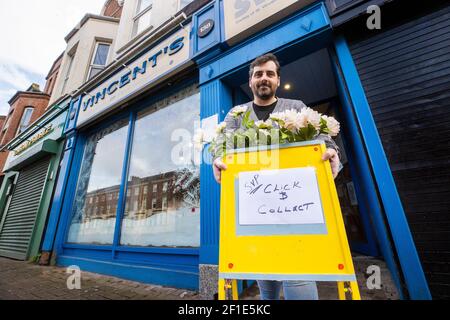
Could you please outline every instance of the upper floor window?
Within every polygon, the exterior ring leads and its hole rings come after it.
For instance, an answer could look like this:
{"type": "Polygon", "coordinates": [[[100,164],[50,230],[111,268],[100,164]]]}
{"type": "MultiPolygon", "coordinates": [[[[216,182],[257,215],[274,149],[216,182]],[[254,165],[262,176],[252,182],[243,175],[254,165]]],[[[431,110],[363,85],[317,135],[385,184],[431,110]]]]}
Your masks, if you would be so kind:
{"type": "Polygon", "coordinates": [[[8,128],[10,124],[12,116],[12,114],[14,110],[12,109],[8,115],[2,131],[5,132],[8,128]]]}
{"type": "Polygon", "coordinates": [[[133,25],[133,37],[139,34],[143,31],[151,26],[151,11],[153,4],[153,0],[138,0],[138,6],[137,4],[136,14],[133,20],[134,20],[133,25]]]}
{"type": "Polygon", "coordinates": [[[64,94],[66,89],[67,85],[70,75],[73,63],[74,57],[74,53],[69,53],[67,57],[67,68],[66,68],[62,87],[61,94],[64,94]]]}
{"type": "Polygon", "coordinates": [[[29,125],[31,121],[31,119],[34,109],[33,107],[26,107],[24,110],[21,121],[20,122],[17,133],[17,135],[26,130],[26,129],[29,125]]]}
{"type": "Polygon", "coordinates": [[[110,48],[110,44],[109,43],[97,42],[93,57],[91,63],[88,76],[88,80],[90,79],[99,73],[105,68],[110,48]]]}

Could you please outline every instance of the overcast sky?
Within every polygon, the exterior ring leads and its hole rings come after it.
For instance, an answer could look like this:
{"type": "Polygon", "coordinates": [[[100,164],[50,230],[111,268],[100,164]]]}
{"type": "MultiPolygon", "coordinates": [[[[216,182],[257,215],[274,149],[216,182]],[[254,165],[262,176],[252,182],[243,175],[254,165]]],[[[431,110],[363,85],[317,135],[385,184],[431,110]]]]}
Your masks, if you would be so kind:
{"type": "Polygon", "coordinates": [[[64,37],[73,29],[86,13],[99,14],[106,0],[0,0],[0,115],[6,115],[9,109],[8,100],[19,90],[26,90],[34,82],[38,83],[43,91],[45,84],[45,78],[54,61],[66,48],[64,37]]]}

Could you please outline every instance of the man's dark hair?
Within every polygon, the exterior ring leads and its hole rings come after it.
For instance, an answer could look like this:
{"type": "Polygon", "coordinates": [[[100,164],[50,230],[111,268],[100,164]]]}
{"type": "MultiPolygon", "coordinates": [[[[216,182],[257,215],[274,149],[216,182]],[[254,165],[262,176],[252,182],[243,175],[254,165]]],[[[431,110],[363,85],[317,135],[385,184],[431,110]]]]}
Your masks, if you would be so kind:
{"type": "Polygon", "coordinates": [[[277,74],[279,78],[280,76],[280,66],[279,62],[277,58],[274,54],[270,53],[266,54],[265,54],[257,58],[251,63],[249,73],[249,78],[251,78],[253,74],[254,70],[255,67],[266,63],[270,61],[273,61],[275,64],[277,68],[277,74]]]}

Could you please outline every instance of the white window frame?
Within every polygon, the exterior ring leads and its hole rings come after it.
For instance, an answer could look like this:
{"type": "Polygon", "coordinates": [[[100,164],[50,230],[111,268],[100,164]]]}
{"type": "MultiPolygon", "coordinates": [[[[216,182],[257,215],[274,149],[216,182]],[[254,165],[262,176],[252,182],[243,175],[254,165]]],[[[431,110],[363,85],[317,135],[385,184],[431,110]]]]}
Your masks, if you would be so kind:
{"type": "Polygon", "coordinates": [[[111,43],[106,41],[96,41],[95,48],[95,49],[91,58],[91,62],[89,66],[89,69],[87,75],[86,81],[92,79],[91,74],[93,68],[102,69],[102,70],[106,67],[111,51],[111,43]],[[100,45],[107,45],[108,47],[108,51],[107,56],[105,61],[105,65],[98,65],[94,64],[95,59],[100,45]]]}
{"type": "Polygon", "coordinates": [[[138,34],[137,27],[137,21],[144,15],[153,9],[153,0],[152,3],[146,8],[145,8],[140,12],[138,12],[140,5],[142,0],[137,0],[136,3],[135,14],[133,18],[132,37],[133,38],[134,38],[145,31],[150,29],[154,26],[151,24],[140,32],[138,34]]]}
{"type": "Polygon", "coordinates": [[[67,54],[68,59],[68,63],[63,82],[62,91],[61,89],[61,94],[64,94],[67,87],[68,79],[69,81],[71,71],[72,69],[75,56],[75,50],[72,51],[67,54]]]}
{"type": "Polygon", "coordinates": [[[35,108],[31,106],[26,106],[23,111],[22,116],[17,129],[16,136],[18,135],[27,129],[31,123],[31,119],[35,108]],[[28,124],[25,126],[23,123],[26,113],[29,110],[31,110],[31,113],[28,124]]]}

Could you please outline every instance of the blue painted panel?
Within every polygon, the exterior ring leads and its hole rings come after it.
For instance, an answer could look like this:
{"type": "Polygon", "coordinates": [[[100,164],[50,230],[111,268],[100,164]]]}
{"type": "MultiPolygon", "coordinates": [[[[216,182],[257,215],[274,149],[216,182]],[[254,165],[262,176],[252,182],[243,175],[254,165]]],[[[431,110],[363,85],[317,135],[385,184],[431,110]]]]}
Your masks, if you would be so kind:
{"type": "Polygon", "coordinates": [[[219,2],[220,1],[216,0],[211,3],[203,8],[201,10],[194,14],[193,19],[192,42],[191,51],[194,59],[198,59],[201,54],[210,49],[220,44],[222,40],[221,35],[221,30],[220,7],[219,2]],[[203,37],[198,37],[198,32],[199,28],[205,21],[210,20],[214,21],[214,26],[211,32],[207,36],[203,37]]]}
{"type": "MultiPolygon", "coordinates": [[[[211,166],[212,160],[207,150],[206,146],[203,151],[203,161],[200,168],[201,229],[201,233],[200,263],[205,264],[217,264],[218,260],[220,201],[220,187],[214,179],[211,166]]],[[[204,119],[215,114],[219,115],[219,121],[223,121],[226,114],[232,106],[232,96],[231,92],[219,79],[201,87],[201,108],[200,117],[204,119]]]]}
{"type": "Polygon", "coordinates": [[[71,136],[67,141],[65,150],[62,156],[62,160],[60,164],[58,179],[53,197],[53,201],[52,203],[45,234],[44,239],[42,246],[42,251],[52,252],[59,221],[65,193],[71,165],[72,165],[73,153],[71,150],[73,148],[75,141],[75,137],[71,136]]]}
{"type": "MultiPolygon", "coordinates": [[[[390,271],[398,291],[401,298],[403,298],[403,289],[401,284],[400,275],[395,259],[393,250],[384,221],[382,209],[378,199],[376,187],[372,177],[370,168],[359,129],[353,114],[353,108],[345,88],[346,86],[336,63],[332,63],[334,68],[337,80],[337,85],[342,105],[340,112],[345,122],[345,130],[349,135],[350,142],[346,148],[349,152],[349,160],[352,172],[351,173],[355,183],[355,189],[361,210],[363,221],[367,220],[366,214],[370,219],[374,227],[379,246],[385,261],[390,271]]],[[[368,240],[371,241],[371,227],[364,222],[365,231],[368,236],[368,240]]]]}
{"type": "Polygon", "coordinates": [[[336,40],[335,44],[337,53],[342,69],[344,77],[349,89],[349,93],[353,103],[355,114],[365,142],[378,188],[384,207],[387,219],[408,290],[411,299],[430,300],[431,296],[415,246],[412,237],[398,193],[376,126],[355,65],[354,64],[350,51],[344,37],[340,36],[336,40]]]}
{"type": "Polygon", "coordinates": [[[69,111],[65,125],[64,130],[64,134],[68,134],[70,132],[75,129],[76,124],[78,117],[79,111],[80,113],[81,104],[83,97],[83,95],[81,95],[74,99],[70,102],[69,111]]]}
{"type": "Polygon", "coordinates": [[[124,214],[126,203],[126,195],[128,184],[129,163],[131,155],[131,151],[133,140],[135,122],[136,118],[135,113],[131,112],[129,116],[129,123],[126,144],[122,170],[122,174],[118,202],[116,216],[112,255],[114,259],[115,253],[115,249],[120,243],[121,232],[122,220],[124,214]]]}
{"type": "Polygon", "coordinates": [[[147,266],[143,266],[129,263],[119,263],[102,261],[91,259],[64,255],[59,257],[58,262],[58,266],[68,266],[75,265],[79,266],[82,271],[86,271],[115,276],[126,279],[148,283],[156,284],[173,287],[184,288],[197,291],[199,280],[198,272],[177,270],[147,266]]]}

